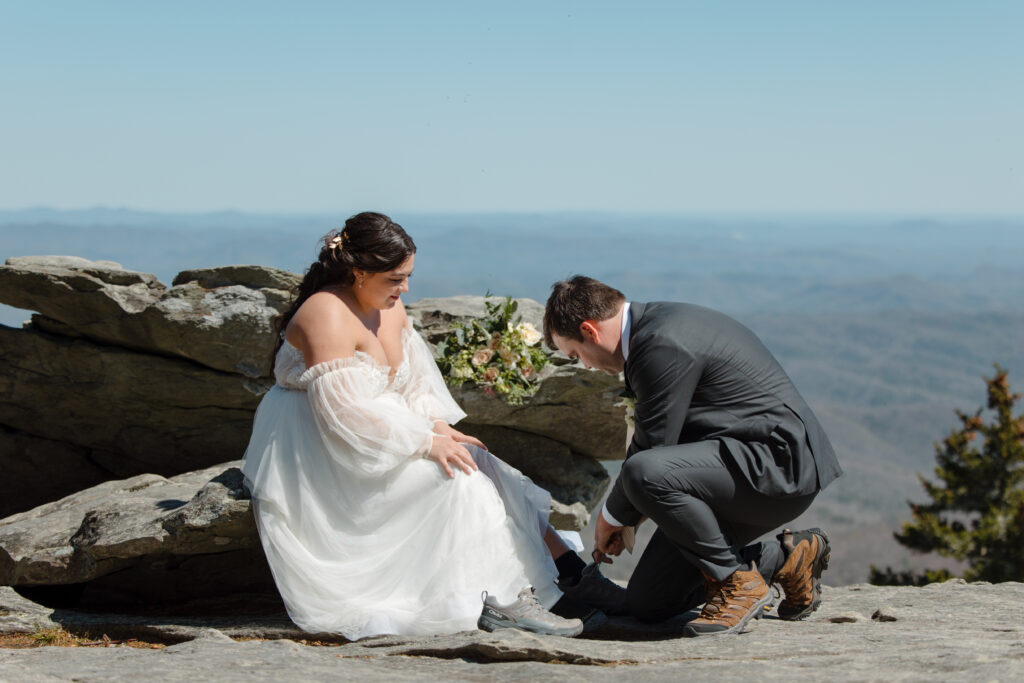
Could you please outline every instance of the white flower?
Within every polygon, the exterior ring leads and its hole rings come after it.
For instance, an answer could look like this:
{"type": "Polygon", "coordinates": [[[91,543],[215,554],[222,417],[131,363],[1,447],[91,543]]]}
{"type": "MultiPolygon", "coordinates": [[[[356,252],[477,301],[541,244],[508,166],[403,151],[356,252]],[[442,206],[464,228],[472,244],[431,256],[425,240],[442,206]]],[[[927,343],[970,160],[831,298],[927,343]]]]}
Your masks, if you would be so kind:
{"type": "Polygon", "coordinates": [[[543,337],[541,333],[536,329],[532,323],[524,322],[517,325],[517,331],[527,345],[532,346],[538,343],[543,337]]]}
{"type": "Polygon", "coordinates": [[[458,364],[453,366],[450,372],[450,376],[457,379],[471,379],[474,375],[472,370],[468,365],[458,364]]]}

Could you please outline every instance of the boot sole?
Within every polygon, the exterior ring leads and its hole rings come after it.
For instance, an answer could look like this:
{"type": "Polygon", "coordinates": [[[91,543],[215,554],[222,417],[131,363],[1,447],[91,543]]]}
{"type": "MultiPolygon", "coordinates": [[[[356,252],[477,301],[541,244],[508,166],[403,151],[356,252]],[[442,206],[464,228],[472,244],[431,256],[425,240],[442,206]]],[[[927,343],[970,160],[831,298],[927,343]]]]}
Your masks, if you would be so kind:
{"type": "Polygon", "coordinates": [[[770,589],[765,596],[752,606],[746,615],[738,623],[731,627],[724,629],[712,631],[699,631],[693,628],[689,624],[684,628],[683,637],[700,637],[730,634],[737,634],[741,633],[752,619],[760,619],[763,615],[765,611],[765,606],[770,606],[774,600],[770,589]]]}
{"type": "Polygon", "coordinates": [[[821,601],[821,592],[820,579],[824,571],[828,568],[830,560],[830,540],[827,532],[819,528],[813,528],[806,530],[818,536],[822,541],[819,545],[818,553],[812,565],[812,580],[813,596],[811,604],[791,613],[784,601],[779,605],[778,614],[780,619],[790,621],[803,620],[819,608],[821,601]]]}

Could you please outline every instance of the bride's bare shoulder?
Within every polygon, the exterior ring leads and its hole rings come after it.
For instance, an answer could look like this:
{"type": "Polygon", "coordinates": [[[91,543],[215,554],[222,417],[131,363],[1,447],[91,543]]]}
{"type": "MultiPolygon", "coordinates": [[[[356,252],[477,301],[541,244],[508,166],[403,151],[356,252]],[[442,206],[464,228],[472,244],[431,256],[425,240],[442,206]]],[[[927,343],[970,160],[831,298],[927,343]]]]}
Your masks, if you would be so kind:
{"type": "Polygon", "coordinates": [[[341,298],[330,292],[322,291],[313,294],[302,304],[291,319],[285,332],[285,338],[294,346],[302,351],[308,365],[330,359],[351,356],[355,351],[358,339],[357,332],[362,326],[354,313],[341,298]]]}

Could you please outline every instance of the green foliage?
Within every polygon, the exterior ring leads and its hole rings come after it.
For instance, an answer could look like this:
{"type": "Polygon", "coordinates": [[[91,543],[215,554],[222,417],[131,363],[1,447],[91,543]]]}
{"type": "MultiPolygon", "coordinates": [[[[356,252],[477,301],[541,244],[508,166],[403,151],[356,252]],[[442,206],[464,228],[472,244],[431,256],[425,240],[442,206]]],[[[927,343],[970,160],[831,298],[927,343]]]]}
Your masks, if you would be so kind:
{"type": "MultiPolygon", "coordinates": [[[[933,552],[970,563],[964,579],[996,582],[1024,580],[1024,416],[1014,416],[1014,407],[1022,396],[1011,392],[1006,371],[996,364],[994,377],[986,378],[990,421],[983,420],[983,408],[971,414],[956,411],[961,425],[935,446],[938,465],[935,469],[936,483],[919,477],[932,502],[925,504],[909,503],[913,520],[905,524],[895,537],[902,545],[923,552],[933,552]]],[[[872,568],[872,582],[900,576],[890,570],[879,572],[872,568]]]]}
{"type": "Polygon", "coordinates": [[[455,322],[455,332],[437,345],[438,365],[448,384],[458,386],[469,380],[485,387],[486,392],[499,395],[511,405],[519,405],[535,393],[539,385],[538,372],[548,364],[548,356],[540,346],[541,334],[532,324],[523,322],[516,312],[519,304],[510,297],[493,303],[487,293],[485,317],[467,323],[455,322]]]}

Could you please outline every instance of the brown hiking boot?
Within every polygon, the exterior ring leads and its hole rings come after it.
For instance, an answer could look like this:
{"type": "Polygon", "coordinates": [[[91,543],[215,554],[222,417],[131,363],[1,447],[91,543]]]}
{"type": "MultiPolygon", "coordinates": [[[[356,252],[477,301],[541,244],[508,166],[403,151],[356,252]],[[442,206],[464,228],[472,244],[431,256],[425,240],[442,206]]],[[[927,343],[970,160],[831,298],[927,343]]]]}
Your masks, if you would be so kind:
{"type": "Polygon", "coordinates": [[[721,582],[705,576],[707,592],[707,600],[699,616],[686,625],[683,635],[689,637],[741,632],[752,618],[760,618],[763,612],[763,606],[771,604],[772,598],[771,591],[753,564],[751,570],[738,570],[721,582]]]}
{"type": "Polygon", "coordinates": [[[830,557],[830,548],[828,535],[820,529],[813,528],[804,531],[794,532],[788,529],[777,536],[786,556],[785,563],[774,577],[772,582],[781,586],[785,594],[785,598],[778,607],[778,615],[783,620],[797,620],[805,618],[819,607],[821,600],[820,578],[823,571],[828,568],[830,557]]]}

